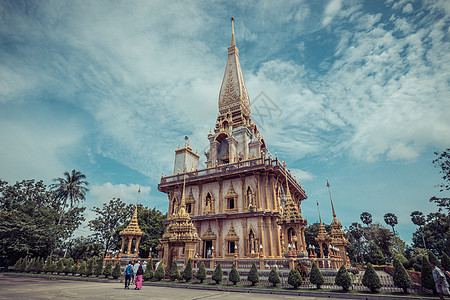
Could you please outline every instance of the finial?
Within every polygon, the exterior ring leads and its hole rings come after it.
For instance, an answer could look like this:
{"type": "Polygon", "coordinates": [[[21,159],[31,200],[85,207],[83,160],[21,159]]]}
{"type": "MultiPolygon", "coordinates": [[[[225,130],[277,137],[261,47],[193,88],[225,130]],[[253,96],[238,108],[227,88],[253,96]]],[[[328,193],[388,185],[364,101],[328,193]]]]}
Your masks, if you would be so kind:
{"type": "Polygon", "coordinates": [[[331,194],[330,185],[328,179],[327,180],[327,185],[329,192],[330,199],[332,208],[333,216],[333,220],[336,220],[337,221],[336,215],[332,199],[331,194]]]}
{"type": "Polygon", "coordinates": [[[234,28],[234,21],[235,21],[234,17],[230,17],[232,18],[229,20],[231,20],[232,28],[232,33],[231,46],[234,46],[235,45],[235,41],[234,28]]]}
{"type": "Polygon", "coordinates": [[[140,187],[139,185],[137,200],[137,204],[135,205],[138,205],[139,196],[141,192],[140,187]]]}
{"type": "Polygon", "coordinates": [[[320,212],[318,200],[316,200],[318,212],[320,223],[322,226],[322,222],[320,212]]]}

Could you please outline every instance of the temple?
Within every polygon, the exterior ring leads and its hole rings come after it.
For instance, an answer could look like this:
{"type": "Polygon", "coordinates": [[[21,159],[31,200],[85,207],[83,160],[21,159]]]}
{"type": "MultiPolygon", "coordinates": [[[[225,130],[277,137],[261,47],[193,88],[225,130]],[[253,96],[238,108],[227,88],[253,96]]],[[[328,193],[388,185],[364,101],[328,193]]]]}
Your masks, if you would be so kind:
{"type": "MultiPolygon", "coordinates": [[[[251,118],[250,101],[239,59],[239,51],[236,45],[234,31],[234,19],[232,18],[231,39],[225,71],[218,98],[218,116],[213,129],[208,135],[209,150],[204,153],[206,157],[206,168],[199,169],[199,155],[191,149],[189,140],[175,151],[174,171],[172,175],[162,176],[158,190],[166,194],[169,202],[167,229],[158,248],[159,256],[168,267],[174,259],[186,263],[189,258],[199,261],[222,260],[222,266],[226,267],[228,262],[239,260],[241,267],[254,260],[259,260],[261,268],[274,265],[281,267],[293,267],[293,260],[310,259],[304,233],[308,220],[302,216],[301,205],[307,197],[304,189],[287,168],[285,160],[281,161],[276,157],[272,157],[258,128],[251,118]]],[[[336,234],[341,228],[339,222],[335,224],[336,234]]],[[[334,234],[332,238],[337,242],[340,237],[334,234]]],[[[325,243],[332,242],[326,239],[325,243]]]]}

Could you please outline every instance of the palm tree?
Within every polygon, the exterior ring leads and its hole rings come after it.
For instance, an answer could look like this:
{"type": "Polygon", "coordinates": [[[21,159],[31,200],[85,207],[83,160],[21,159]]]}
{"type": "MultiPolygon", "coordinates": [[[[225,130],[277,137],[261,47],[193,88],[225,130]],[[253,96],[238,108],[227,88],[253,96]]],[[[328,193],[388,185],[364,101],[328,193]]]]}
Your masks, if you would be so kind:
{"type": "Polygon", "coordinates": [[[419,211],[414,211],[410,214],[412,222],[416,225],[419,226],[419,230],[420,230],[424,246],[425,249],[427,249],[426,246],[423,231],[423,225],[425,225],[425,217],[423,213],[419,211]]]}
{"type": "Polygon", "coordinates": [[[367,212],[363,212],[362,214],[361,212],[360,218],[363,223],[367,225],[367,228],[372,222],[372,216],[371,214],[367,212]]]}
{"type": "Polygon", "coordinates": [[[398,224],[398,220],[396,215],[392,213],[386,213],[384,216],[384,220],[386,224],[392,227],[394,235],[395,235],[395,231],[394,226],[398,224]]]}
{"type": "Polygon", "coordinates": [[[78,205],[79,202],[85,200],[85,194],[90,190],[86,187],[89,183],[83,179],[87,177],[80,172],[74,169],[70,174],[67,170],[64,174],[64,178],[56,178],[52,180],[57,183],[50,185],[53,192],[53,197],[56,202],[62,206],[62,207],[58,223],[58,226],[61,222],[65,207],[70,205],[66,204],[69,199],[71,209],[74,205],[78,205]]]}

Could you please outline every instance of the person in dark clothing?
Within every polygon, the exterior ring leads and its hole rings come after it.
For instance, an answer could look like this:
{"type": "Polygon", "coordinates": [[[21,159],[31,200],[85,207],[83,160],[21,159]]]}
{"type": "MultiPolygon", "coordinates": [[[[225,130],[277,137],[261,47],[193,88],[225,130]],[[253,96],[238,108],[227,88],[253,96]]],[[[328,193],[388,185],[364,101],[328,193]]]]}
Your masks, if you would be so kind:
{"type": "Polygon", "coordinates": [[[143,270],[142,264],[141,262],[136,273],[136,281],[135,279],[136,288],[134,289],[140,290],[142,287],[143,275],[144,271],[143,270]]]}
{"type": "Polygon", "coordinates": [[[129,285],[130,285],[133,272],[133,268],[132,263],[130,260],[128,264],[125,268],[125,289],[129,289],[129,285]]]}

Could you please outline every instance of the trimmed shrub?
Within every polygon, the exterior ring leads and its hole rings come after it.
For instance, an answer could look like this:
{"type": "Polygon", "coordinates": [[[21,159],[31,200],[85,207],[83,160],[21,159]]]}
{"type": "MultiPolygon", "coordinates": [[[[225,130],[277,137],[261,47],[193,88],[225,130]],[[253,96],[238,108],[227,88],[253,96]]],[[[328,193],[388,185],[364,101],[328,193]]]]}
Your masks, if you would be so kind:
{"type": "Polygon", "coordinates": [[[35,260],[34,258],[30,260],[27,264],[25,268],[25,272],[29,273],[30,272],[33,270],[35,260]]]}
{"type": "Polygon", "coordinates": [[[186,266],[183,272],[183,273],[182,277],[188,282],[193,278],[192,266],[192,262],[190,258],[189,258],[186,266]]]}
{"type": "Polygon", "coordinates": [[[65,260],[64,258],[60,258],[58,261],[56,268],[56,272],[59,273],[59,274],[64,272],[65,266],[64,264],[65,260]]]}
{"type": "Polygon", "coordinates": [[[376,293],[381,286],[381,283],[378,275],[375,271],[371,263],[368,263],[362,280],[362,284],[368,288],[369,288],[372,293],[376,293]]]}
{"type": "Polygon", "coordinates": [[[78,274],[79,268],[78,264],[76,262],[72,267],[71,271],[73,276],[77,276],[75,275],[78,274]]]}
{"type": "Polygon", "coordinates": [[[239,273],[236,268],[235,264],[233,262],[232,268],[229,275],[229,281],[230,281],[235,285],[239,282],[241,281],[239,273]]]}
{"type": "Polygon", "coordinates": [[[28,258],[26,256],[22,261],[19,267],[19,271],[21,272],[25,272],[26,268],[28,263],[27,262],[28,258]]]}
{"type": "Polygon", "coordinates": [[[15,264],[13,267],[13,270],[16,271],[20,271],[20,267],[22,263],[23,259],[24,258],[20,258],[15,264]]]}
{"type": "Polygon", "coordinates": [[[149,263],[146,268],[143,275],[143,279],[146,281],[150,281],[154,276],[153,263],[152,259],[150,259],[149,263]]]}
{"type": "Polygon", "coordinates": [[[324,283],[324,278],[319,269],[315,261],[313,261],[313,264],[311,269],[310,278],[310,282],[313,284],[315,284],[317,289],[320,289],[321,285],[325,284],[324,283]]]}
{"type": "Polygon", "coordinates": [[[271,284],[272,282],[273,287],[276,287],[277,284],[281,283],[281,281],[278,273],[276,269],[274,268],[272,268],[270,274],[269,272],[269,276],[268,280],[271,284]]]}
{"type": "Polygon", "coordinates": [[[339,270],[335,278],[335,284],[342,287],[344,291],[349,291],[349,287],[352,285],[351,278],[350,274],[349,273],[344,265],[342,265],[339,270]]]}
{"type": "Polygon", "coordinates": [[[118,279],[121,275],[120,261],[117,261],[115,266],[112,272],[112,276],[114,279],[118,279]]]}
{"type": "Polygon", "coordinates": [[[93,274],[94,264],[94,260],[93,258],[89,258],[87,262],[86,272],[86,276],[91,276],[93,274]]]}
{"type": "Polygon", "coordinates": [[[71,273],[73,267],[72,267],[74,263],[74,260],[71,258],[69,258],[66,262],[66,264],[63,272],[67,275],[69,273],[71,273]]]}
{"type": "Polygon", "coordinates": [[[300,286],[301,286],[303,282],[300,273],[295,269],[291,269],[288,276],[288,284],[294,287],[294,289],[296,289],[300,286]]]}
{"type": "Polygon", "coordinates": [[[45,261],[44,272],[51,272],[51,266],[52,260],[52,256],[49,256],[47,259],[46,263],[45,261]]]}
{"type": "Polygon", "coordinates": [[[212,280],[214,280],[218,285],[223,279],[223,273],[221,268],[221,264],[219,263],[218,263],[214,271],[212,276],[212,280]]]}
{"type": "Polygon", "coordinates": [[[422,259],[422,264],[421,281],[422,287],[426,288],[435,292],[435,283],[432,274],[432,268],[429,264],[428,258],[424,255],[422,259]]]}
{"type": "Polygon", "coordinates": [[[257,268],[255,263],[253,263],[248,275],[248,282],[249,280],[252,284],[252,286],[255,286],[259,281],[259,276],[257,268]]]}
{"type": "Polygon", "coordinates": [[[161,262],[160,262],[155,272],[154,277],[156,280],[160,281],[165,278],[165,271],[164,264],[161,262]]]}
{"type": "Polygon", "coordinates": [[[103,260],[101,257],[97,262],[97,264],[94,270],[94,275],[98,276],[97,277],[102,274],[103,270],[103,260]]]}
{"type": "Polygon", "coordinates": [[[172,263],[171,269],[170,269],[169,273],[169,277],[170,277],[172,281],[177,280],[181,277],[180,272],[177,265],[177,261],[174,259],[172,263]]]}
{"type": "Polygon", "coordinates": [[[79,274],[82,275],[86,275],[86,269],[87,271],[86,263],[87,262],[83,261],[80,266],[79,269],[79,274]]]}
{"type": "Polygon", "coordinates": [[[199,280],[202,284],[203,282],[206,278],[206,269],[204,263],[205,262],[201,262],[200,266],[197,272],[195,277],[199,280]]]}
{"type": "Polygon", "coordinates": [[[393,277],[394,285],[400,288],[402,288],[405,294],[408,293],[407,289],[412,287],[413,284],[411,279],[409,275],[400,260],[396,259],[395,259],[393,264],[395,269],[394,268],[394,273],[393,277]]]}
{"type": "Polygon", "coordinates": [[[396,259],[401,263],[405,266],[406,269],[405,263],[406,264],[408,263],[408,261],[402,254],[398,254],[394,256],[394,262],[396,259]]]}
{"type": "Polygon", "coordinates": [[[110,262],[108,262],[105,267],[103,271],[103,273],[106,279],[107,278],[110,276],[111,276],[112,272],[112,263],[110,262]]]}

